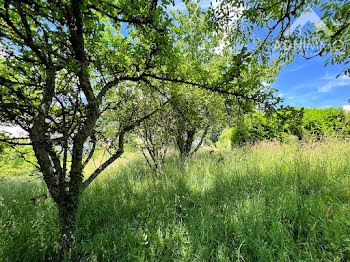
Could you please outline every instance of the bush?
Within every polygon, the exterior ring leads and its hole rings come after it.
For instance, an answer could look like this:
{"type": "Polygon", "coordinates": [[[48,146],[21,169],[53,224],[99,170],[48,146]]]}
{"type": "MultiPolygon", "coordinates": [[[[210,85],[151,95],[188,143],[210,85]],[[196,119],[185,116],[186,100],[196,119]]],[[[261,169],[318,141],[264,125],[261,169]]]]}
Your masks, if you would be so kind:
{"type": "Polygon", "coordinates": [[[233,146],[242,146],[248,143],[251,143],[255,141],[261,139],[258,139],[260,131],[256,132],[255,128],[251,121],[250,122],[246,121],[247,122],[243,121],[242,122],[232,129],[230,138],[232,147],[233,146]]]}
{"type": "Polygon", "coordinates": [[[232,132],[232,128],[227,128],[222,131],[220,137],[219,135],[219,140],[215,143],[217,146],[224,147],[228,147],[229,145],[230,137],[232,132]]]}
{"type": "Polygon", "coordinates": [[[324,136],[335,136],[346,137],[350,135],[349,128],[349,120],[346,116],[345,112],[339,108],[335,108],[331,107],[326,109],[319,109],[315,108],[311,109],[305,109],[305,112],[303,122],[304,131],[306,135],[313,139],[320,140],[324,136]]]}
{"type": "Polygon", "coordinates": [[[341,108],[314,109],[294,108],[289,106],[285,107],[282,107],[270,113],[256,112],[245,115],[244,121],[241,120],[232,130],[230,139],[233,145],[241,146],[247,143],[254,143],[263,140],[277,140],[281,142],[285,142],[290,143],[297,140],[302,140],[305,136],[314,140],[321,140],[324,136],[328,136],[345,138],[350,136],[350,115],[345,113],[341,108]]]}
{"type": "Polygon", "coordinates": [[[283,141],[290,136],[295,136],[300,140],[303,136],[302,125],[303,113],[304,113],[303,109],[282,106],[281,108],[270,113],[255,112],[245,117],[244,121],[240,121],[233,129],[231,136],[232,144],[240,146],[247,143],[254,143],[263,140],[276,140],[283,141]]]}

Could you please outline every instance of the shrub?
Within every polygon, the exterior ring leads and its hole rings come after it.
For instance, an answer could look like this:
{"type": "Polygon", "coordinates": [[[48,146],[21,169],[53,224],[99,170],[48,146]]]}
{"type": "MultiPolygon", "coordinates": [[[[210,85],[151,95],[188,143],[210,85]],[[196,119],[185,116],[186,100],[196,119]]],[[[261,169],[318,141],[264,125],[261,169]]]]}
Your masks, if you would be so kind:
{"type": "Polygon", "coordinates": [[[220,137],[219,135],[219,139],[216,143],[217,146],[223,147],[227,147],[229,145],[230,137],[232,132],[232,128],[225,128],[221,133],[220,137]]]}
{"type": "Polygon", "coordinates": [[[343,110],[339,108],[335,108],[331,107],[326,109],[319,109],[315,108],[311,109],[305,109],[305,113],[303,121],[304,132],[310,137],[314,139],[320,140],[324,136],[338,136],[345,137],[349,136],[349,123],[343,110]]]}
{"type": "MultiPolygon", "coordinates": [[[[325,136],[341,137],[344,138],[350,136],[350,115],[345,113],[341,108],[314,109],[294,108],[289,106],[285,107],[282,106],[278,109],[269,113],[265,113],[257,111],[253,113],[246,114],[244,120],[242,120],[233,127],[230,138],[233,146],[234,145],[240,146],[247,143],[254,143],[263,140],[276,140],[289,143],[292,141],[301,140],[305,136],[314,140],[320,140],[325,136]]],[[[224,137],[226,133],[223,132],[222,134],[224,137]]]]}
{"type": "Polygon", "coordinates": [[[263,140],[272,140],[276,139],[283,142],[285,138],[289,136],[295,136],[299,139],[303,138],[302,124],[303,114],[304,112],[302,108],[301,109],[290,107],[282,107],[270,113],[255,112],[245,117],[244,121],[240,121],[233,129],[231,136],[232,145],[238,145],[240,146],[247,143],[254,143],[263,140]]]}

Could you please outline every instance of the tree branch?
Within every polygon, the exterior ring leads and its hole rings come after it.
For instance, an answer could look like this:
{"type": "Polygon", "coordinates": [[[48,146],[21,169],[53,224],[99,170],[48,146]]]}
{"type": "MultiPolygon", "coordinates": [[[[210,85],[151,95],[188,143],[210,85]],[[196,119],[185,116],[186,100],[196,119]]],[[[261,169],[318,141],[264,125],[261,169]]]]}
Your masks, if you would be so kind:
{"type": "Polygon", "coordinates": [[[93,156],[94,152],[95,152],[96,144],[96,138],[94,134],[91,135],[92,143],[92,149],[90,151],[88,156],[83,165],[83,167],[84,169],[89,162],[93,156]]]}
{"type": "Polygon", "coordinates": [[[192,157],[199,149],[202,144],[205,137],[206,136],[209,129],[209,124],[208,124],[205,129],[202,136],[201,137],[200,141],[194,150],[191,152],[189,157],[192,157]]]}
{"type": "Polygon", "coordinates": [[[83,186],[82,190],[84,190],[95,180],[97,176],[111,164],[117,159],[124,153],[124,138],[125,132],[121,132],[119,135],[118,142],[118,150],[107,160],[98,168],[83,182],[83,186]]]}
{"type": "Polygon", "coordinates": [[[84,181],[83,184],[83,189],[81,190],[85,190],[102,171],[104,170],[117,159],[124,153],[124,137],[127,132],[130,131],[143,122],[151,117],[170,101],[171,100],[167,100],[167,101],[160,106],[160,107],[141,118],[133,122],[127,126],[123,128],[118,137],[118,148],[116,152],[89,176],[89,178],[84,181]]]}

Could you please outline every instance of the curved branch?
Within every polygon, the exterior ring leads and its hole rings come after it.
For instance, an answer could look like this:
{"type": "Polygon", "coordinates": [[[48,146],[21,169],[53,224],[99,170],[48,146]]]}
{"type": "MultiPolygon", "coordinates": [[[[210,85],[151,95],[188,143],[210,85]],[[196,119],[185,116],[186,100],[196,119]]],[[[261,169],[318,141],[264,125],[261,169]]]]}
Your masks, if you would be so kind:
{"type": "Polygon", "coordinates": [[[92,143],[92,149],[90,151],[88,156],[83,165],[83,167],[84,169],[89,162],[93,156],[94,152],[95,152],[96,144],[96,138],[94,134],[91,135],[92,143]]]}

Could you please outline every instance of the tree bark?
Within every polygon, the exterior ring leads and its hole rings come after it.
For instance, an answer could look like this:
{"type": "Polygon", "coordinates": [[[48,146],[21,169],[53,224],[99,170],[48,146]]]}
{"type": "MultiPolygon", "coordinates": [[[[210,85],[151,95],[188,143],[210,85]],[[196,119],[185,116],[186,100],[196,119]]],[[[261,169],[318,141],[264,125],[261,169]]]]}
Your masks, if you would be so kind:
{"type": "Polygon", "coordinates": [[[74,255],[75,242],[76,222],[78,210],[79,200],[79,196],[70,192],[66,192],[59,202],[57,204],[59,216],[60,238],[59,242],[60,244],[59,257],[59,261],[66,260],[71,260],[74,255]]]}
{"type": "Polygon", "coordinates": [[[176,140],[180,155],[180,157],[181,161],[185,161],[190,155],[191,150],[193,141],[194,141],[195,130],[185,130],[187,131],[183,131],[183,133],[178,134],[176,140]]]}

